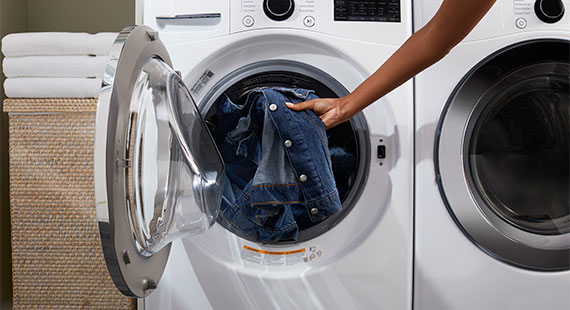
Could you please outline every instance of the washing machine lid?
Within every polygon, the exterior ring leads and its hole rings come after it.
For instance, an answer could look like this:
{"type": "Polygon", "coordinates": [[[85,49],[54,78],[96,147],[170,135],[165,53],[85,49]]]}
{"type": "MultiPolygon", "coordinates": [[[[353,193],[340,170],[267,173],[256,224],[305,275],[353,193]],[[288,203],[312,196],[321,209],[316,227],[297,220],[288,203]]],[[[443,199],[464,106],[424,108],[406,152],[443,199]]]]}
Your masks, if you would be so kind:
{"type": "Polygon", "coordinates": [[[133,297],[144,297],[156,288],[165,268],[173,240],[204,232],[215,223],[221,201],[224,167],[219,151],[186,86],[179,75],[172,68],[170,58],[165,47],[158,38],[158,33],[146,26],[126,27],[118,36],[111,50],[98,103],[96,125],[94,159],[94,173],[96,209],[104,256],[111,276],[116,286],[123,294],[133,297]]]}

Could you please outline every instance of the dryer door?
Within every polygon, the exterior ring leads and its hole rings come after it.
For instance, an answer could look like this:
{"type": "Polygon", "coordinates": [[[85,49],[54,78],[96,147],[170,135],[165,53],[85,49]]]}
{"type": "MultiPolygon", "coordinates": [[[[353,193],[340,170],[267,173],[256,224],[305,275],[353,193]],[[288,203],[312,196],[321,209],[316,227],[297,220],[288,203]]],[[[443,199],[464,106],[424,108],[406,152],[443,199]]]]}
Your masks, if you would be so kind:
{"type": "Polygon", "coordinates": [[[570,269],[570,167],[569,163],[570,119],[570,42],[564,40],[544,39],[523,42],[504,48],[485,59],[466,75],[450,98],[440,121],[435,152],[437,181],[450,213],[468,238],[489,255],[514,266],[541,271],[558,271],[570,269]]]}
{"type": "Polygon", "coordinates": [[[111,276],[119,290],[127,296],[144,297],[156,288],[166,265],[172,240],[204,232],[215,223],[221,199],[224,165],[216,146],[187,88],[179,75],[172,69],[170,59],[164,46],[158,38],[158,33],[145,26],[126,28],[120,33],[113,46],[106,69],[97,111],[94,164],[94,176],[97,214],[104,255],[111,276]]]}

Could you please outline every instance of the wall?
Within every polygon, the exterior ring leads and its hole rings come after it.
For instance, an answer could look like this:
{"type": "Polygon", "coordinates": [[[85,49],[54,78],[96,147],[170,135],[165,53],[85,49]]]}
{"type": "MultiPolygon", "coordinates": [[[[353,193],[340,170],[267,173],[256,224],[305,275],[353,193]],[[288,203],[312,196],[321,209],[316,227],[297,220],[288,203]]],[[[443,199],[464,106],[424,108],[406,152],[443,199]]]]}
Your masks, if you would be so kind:
{"type": "Polygon", "coordinates": [[[135,0],[98,0],[94,1],[88,0],[27,0],[28,5],[27,22],[28,31],[69,31],[88,32],[92,33],[109,31],[116,32],[129,25],[133,25],[135,21],[135,0]]]}
{"type": "MultiPolygon", "coordinates": [[[[36,32],[51,31],[74,32],[119,32],[124,26],[135,24],[135,0],[0,0],[0,36],[2,37],[9,33],[20,32],[36,32]]],[[[11,270],[9,200],[8,149],[8,116],[2,112],[2,104],[0,100],[0,310],[8,307],[11,294],[11,270]]],[[[0,73],[0,99],[5,98],[3,87],[4,76],[0,73]]]]}

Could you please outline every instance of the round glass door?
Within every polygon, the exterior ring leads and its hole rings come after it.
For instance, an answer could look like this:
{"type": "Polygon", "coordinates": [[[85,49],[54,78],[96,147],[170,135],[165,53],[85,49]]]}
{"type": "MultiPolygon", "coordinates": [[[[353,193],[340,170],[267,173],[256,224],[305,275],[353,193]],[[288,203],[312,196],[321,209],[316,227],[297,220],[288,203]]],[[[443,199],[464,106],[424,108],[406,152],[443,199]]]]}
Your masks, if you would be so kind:
{"type": "Polygon", "coordinates": [[[538,40],[519,43],[499,51],[484,60],[468,73],[456,88],[442,113],[436,137],[435,162],[438,185],[450,214],[468,238],[486,253],[506,263],[524,268],[546,271],[568,270],[570,266],[570,78],[570,43],[562,40],[538,40]]]}
{"type": "Polygon", "coordinates": [[[206,125],[186,86],[180,77],[172,68],[168,54],[157,33],[145,26],[127,28],[121,32],[113,45],[106,70],[97,110],[94,157],[94,176],[97,214],[104,256],[112,279],[117,287],[123,294],[133,297],[145,297],[156,288],[166,265],[172,241],[204,232],[215,223],[220,205],[223,182],[224,164],[206,125]]]}

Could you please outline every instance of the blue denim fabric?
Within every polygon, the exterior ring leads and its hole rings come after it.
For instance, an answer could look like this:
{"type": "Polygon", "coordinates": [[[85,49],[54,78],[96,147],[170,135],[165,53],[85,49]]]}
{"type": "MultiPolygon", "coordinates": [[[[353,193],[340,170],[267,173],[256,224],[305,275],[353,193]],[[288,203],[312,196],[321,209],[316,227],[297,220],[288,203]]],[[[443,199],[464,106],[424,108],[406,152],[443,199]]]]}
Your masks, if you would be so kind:
{"type": "Polygon", "coordinates": [[[326,133],[323,124],[312,111],[294,112],[286,107],[285,102],[296,103],[317,98],[313,92],[308,90],[272,87],[254,89],[248,95],[243,105],[237,105],[228,98],[224,98],[217,106],[217,112],[220,117],[218,139],[221,154],[226,164],[226,183],[221,209],[223,221],[238,230],[243,236],[262,242],[285,240],[296,240],[299,230],[299,220],[307,227],[307,221],[314,223],[321,221],[340,210],[341,204],[333,175],[326,133]],[[288,149],[284,145],[285,140],[290,140],[292,144],[288,149]],[[302,175],[306,175],[307,179],[304,183],[298,179],[302,175]],[[269,108],[272,104],[278,107],[273,111],[269,108]]]}
{"type": "Polygon", "coordinates": [[[338,146],[334,146],[329,149],[333,169],[333,173],[335,177],[337,188],[339,192],[339,196],[342,198],[347,194],[350,188],[351,182],[351,176],[356,168],[356,156],[346,151],[342,148],[338,146]]]}

